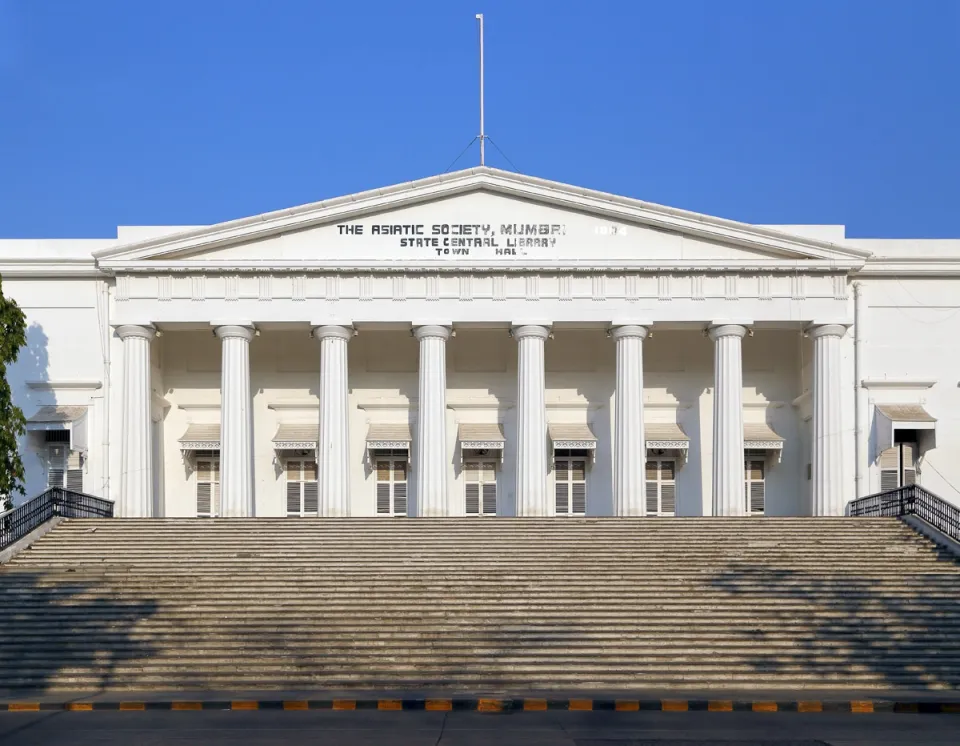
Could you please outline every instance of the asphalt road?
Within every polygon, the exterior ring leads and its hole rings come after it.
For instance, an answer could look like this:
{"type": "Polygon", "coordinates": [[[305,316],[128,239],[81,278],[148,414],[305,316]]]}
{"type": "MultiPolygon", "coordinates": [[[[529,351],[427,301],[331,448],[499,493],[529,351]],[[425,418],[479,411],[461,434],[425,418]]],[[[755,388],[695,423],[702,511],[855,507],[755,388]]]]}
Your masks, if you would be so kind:
{"type": "Polygon", "coordinates": [[[4,746],[93,746],[192,746],[201,744],[239,746],[485,746],[676,746],[735,744],[742,746],[955,746],[960,740],[960,715],[862,714],[837,713],[583,712],[536,712],[501,714],[458,712],[299,711],[102,712],[54,712],[0,713],[0,743],[4,746]]]}

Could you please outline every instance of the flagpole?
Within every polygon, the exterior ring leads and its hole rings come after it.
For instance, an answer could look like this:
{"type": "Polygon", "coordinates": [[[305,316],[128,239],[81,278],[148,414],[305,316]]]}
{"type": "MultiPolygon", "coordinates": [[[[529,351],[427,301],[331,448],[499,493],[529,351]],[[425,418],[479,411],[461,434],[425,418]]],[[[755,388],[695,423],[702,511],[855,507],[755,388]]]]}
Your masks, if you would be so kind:
{"type": "Polygon", "coordinates": [[[485,145],[484,122],[484,51],[483,28],[483,14],[475,14],[479,24],[480,67],[480,132],[479,136],[480,148],[480,165],[485,166],[485,145]]]}

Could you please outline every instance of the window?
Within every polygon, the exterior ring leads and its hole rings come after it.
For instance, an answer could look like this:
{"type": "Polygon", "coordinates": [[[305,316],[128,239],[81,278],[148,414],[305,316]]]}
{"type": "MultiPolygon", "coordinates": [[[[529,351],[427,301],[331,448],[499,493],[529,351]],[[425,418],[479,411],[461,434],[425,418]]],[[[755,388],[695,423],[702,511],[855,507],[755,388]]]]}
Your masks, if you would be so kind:
{"type": "Polygon", "coordinates": [[[464,463],[465,486],[465,511],[467,515],[496,515],[497,507],[496,463],[492,461],[468,461],[464,463]]]}
{"type": "Polygon", "coordinates": [[[407,458],[405,454],[401,457],[378,456],[376,460],[376,507],[378,515],[407,516],[407,458]]]}
{"type": "Polygon", "coordinates": [[[654,516],[675,516],[676,498],[675,465],[674,459],[662,459],[657,458],[646,460],[646,514],[654,516]]]}
{"type": "Polygon", "coordinates": [[[317,463],[313,460],[292,459],[286,462],[286,506],[287,516],[318,516],[318,496],[317,463]]]}
{"type": "Polygon", "coordinates": [[[586,456],[572,450],[556,450],[554,468],[555,480],[556,511],[557,515],[585,515],[586,477],[586,456]]]}
{"type": "Polygon", "coordinates": [[[51,431],[47,436],[62,433],[66,435],[66,439],[54,438],[47,438],[51,443],[48,448],[47,488],[58,487],[77,492],[83,492],[83,472],[80,452],[69,450],[69,433],[65,431],[51,431]]]}
{"type": "Polygon", "coordinates": [[[747,515],[764,515],[765,507],[765,452],[747,450],[745,456],[745,506],[747,515]]]}
{"type": "Polygon", "coordinates": [[[891,448],[884,451],[880,458],[881,481],[880,488],[881,492],[893,490],[916,483],[917,467],[917,454],[918,450],[916,442],[899,442],[891,448]]]}
{"type": "Polygon", "coordinates": [[[196,459],[196,468],[197,482],[196,487],[197,517],[214,517],[219,515],[220,499],[220,460],[218,452],[212,455],[200,455],[208,452],[198,452],[196,459]]]}

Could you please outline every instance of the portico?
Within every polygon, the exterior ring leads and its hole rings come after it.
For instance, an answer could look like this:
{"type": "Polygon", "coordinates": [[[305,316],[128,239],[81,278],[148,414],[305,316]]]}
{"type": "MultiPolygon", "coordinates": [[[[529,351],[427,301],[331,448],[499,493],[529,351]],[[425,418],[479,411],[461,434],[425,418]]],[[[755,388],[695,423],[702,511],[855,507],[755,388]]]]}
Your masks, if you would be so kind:
{"type": "Polygon", "coordinates": [[[120,510],[123,515],[198,515],[242,516],[489,515],[838,515],[854,487],[852,353],[850,275],[863,265],[867,252],[813,238],[709,217],[490,169],[472,170],[252,218],[143,239],[96,253],[99,268],[115,278],[109,314],[119,349],[114,368],[122,387],[120,510]]]}

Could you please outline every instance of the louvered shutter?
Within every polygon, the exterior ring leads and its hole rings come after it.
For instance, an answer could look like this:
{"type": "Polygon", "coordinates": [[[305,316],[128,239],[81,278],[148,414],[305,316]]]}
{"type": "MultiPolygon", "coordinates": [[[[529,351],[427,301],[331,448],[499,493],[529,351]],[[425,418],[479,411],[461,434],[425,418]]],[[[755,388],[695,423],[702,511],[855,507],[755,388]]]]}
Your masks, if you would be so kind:
{"type": "Polygon", "coordinates": [[[676,480],[675,461],[670,460],[660,461],[661,501],[660,511],[662,515],[674,515],[676,511],[676,480]]]}
{"type": "Polygon", "coordinates": [[[67,489],[76,492],[83,492],[83,472],[81,462],[81,454],[78,452],[71,452],[67,461],[66,483],[65,485],[67,489]]]}
{"type": "Polygon", "coordinates": [[[572,500],[572,513],[577,514],[585,514],[585,494],[586,486],[584,482],[575,482],[571,484],[572,500]]]}
{"type": "Polygon", "coordinates": [[[467,462],[464,469],[465,479],[465,511],[467,515],[476,515],[480,513],[480,464],[476,462],[467,462]]]}
{"type": "Polygon", "coordinates": [[[674,515],[676,510],[676,487],[675,483],[665,483],[661,485],[661,515],[674,515]]]}
{"type": "Polygon", "coordinates": [[[569,504],[568,461],[559,459],[555,461],[554,473],[555,471],[555,494],[556,514],[568,514],[569,504]]]}
{"type": "Polygon", "coordinates": [[[746,470],[747,480],[746,484],[748,512],[758,514],[764,512],[765,506],[764,461],[759,461],[751,460],[746,462],[746,470]]]}
{"type": "Polygon", "coordinates": [[[206,517],[218,515],[220,505],[219,460],[212,459],[210,460],[198,460],[196,465],[197,479],[197,516],[206,517]]]}
{"type": "Polygon", "coordinates": [[[575,460],[571,462],[571,469],[570,473],[571,479],[571,512],[575,514],[584,514],[586,493],[585,476],[586,462],[583,460],[575,460]]]}
{"type": "Polygon", "coordinates": [[[884,451],[880,457],[880,490],[883,492],[894,490],[900,487],[900,476],[899,472],[900,462],[900,458],[899,447],[895,446],[884,451]]]}
{"type": "Polygon", "coordinates": [[[310,515],[314,516],[318,515],[319,509],[318,484],[318,471],[316,461],[303,461],[303,510],[305,515],[310,515]]]}
{"type": "Polygon", "coordinates": [[[909,486],[916,483],[916,457],[917,449],[915,443],[905,442],[900,444],[901,452],[902,476],[903,474],[902,486],[909,486]]]}
{"type": "Polygon", "coordinates": [[[659,513],[658,467],[658,462],[654,461],[647,461],[645,467],[645,483],[646,513],[649,515],[655,515],[659,513]]]}
{"type": "Polygon", "coordinates": [[[377,514],[389,514],[391,511],[391,485],[388,483],[378,482],[376,488],[377,514]]]}
{"type": "Polygon", "coordinates": [[[393,485],[394,493],[394,514],[400,516],[405,516],[407,513],[407,484],[405,483],[396,483],[393,485]]]}
{"type": "Polygon", "coordinates": [[[308,481],[303,483],[303,509],[305,515],[317,516],[319,510],[318,487],[318,483],[315,481],[308,481]]]}
{"type": "Polygon", "coordinates": [[[482,488],[483,512],[486,515],[496,515],[497,511],[497,487],[495,482],[491,483],[484,483],[482,488]]]}
{"type": "Polygon", "coordinates": [[[48,449],[48,463],[47,488],[57,487],[61,488],[65,486],[65,481],[67,461],[66,450],[66,446],[53,446],[48,449]]]}
{"type": "Polygon", "coordinates": [[[568,514],[569,496],[569,484],[566,482],[562,482],[558,481],[556,484],[556,510],[557,514],[568,514]]]}
{"type": "Polygon", "coordinates": [[[286,494],[287,512],[288,516],[299,516],[302,510],[301,501],[301,483],[298,481],[288,481],[286,485],[286,494]]]}
{"type": "Polygon", "coordinates": [[[475,515],[480,513],[480,489],[481,485],[475,482],[466,484],[465,489],[465,506],[467,515],[475,515]]]}
{"type": "Polygon", "coordinates": [[[197,513],[198,517],[206,517],[211,515],[212,505],[212,484],[208,482],[197,484],[197,513]]]}

